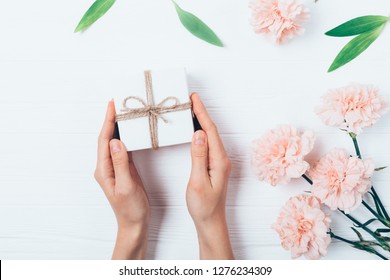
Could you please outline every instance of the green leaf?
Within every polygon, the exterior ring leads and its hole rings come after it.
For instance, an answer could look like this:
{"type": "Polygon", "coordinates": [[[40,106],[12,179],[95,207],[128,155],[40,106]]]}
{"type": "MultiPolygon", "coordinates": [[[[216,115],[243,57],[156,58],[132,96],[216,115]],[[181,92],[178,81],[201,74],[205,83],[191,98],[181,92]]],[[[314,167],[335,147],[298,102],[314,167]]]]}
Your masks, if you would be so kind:
{"type": "Polygon", "coordinates": [[[385,242],[389,242],[390,241],[390,237],[388,237],[382,236],[381,239],[385,242]]]}
{"type": "Polygon", "coordinates": [[[376,40],[381,33],[383,29],[384,25],[373,30],[359,35],[346,44],[336,57],[331,65],[328,70],[329,73],[337,69],[351,61],[361,54],[364,51],[376,40]]]}
{"type": "Polygon", "coordinates": [[[358,244],[354,246],[351,247],[355,247],[354,248],[366,251],[370,253],[372,253],[376,255],[377,255],[377,252],[372,247],[358,244]]]}
{"type": "Polygon", "coordinates": [[[376,230],[375,233],[375,234],[380,235],[382,234],[380,233],[386,233],[390,232],[390,229],[382,228],[380,228],[376,230]]]}
{"type": "Polygon", "coordinates": [[[382,166],[384,167],[379,167],[374,169],[374,171],[381,171],[387,168],[387,166],[382,166]]]}
{"type": "Polygon", "coordinates": [[[369,220],[363,224],[359,226],[360,225],[354,225],[357,227],[365,227],[372,223],[373,222],[379,220],[374,218],[369,220]]]}
{"type": "Polygon", "coordinates": [[[365,246],[379,246],[381,245],[377,243],[372,241],[363,241],[359,242],[360,245],[365,246]]]}
{"type": "Polygon", "coordinates": [[[96,0],[83,16],[79,23],[74,32],[76,33],[82,31],[83,31],[90,26],[100,18],[112,7],[115,2],[115,0],[96,0]]]}
{"type": "Polygon", "coordinates": [[[325,33],[325,35],[337,37],[352,36],[371,31],[385,24],[389,19],[389,18],[385,16],[373,15],[365,16],[355,18],[344,23],[329,31],[325,33]]]}
{"type": "Polygon", "coordinates": [[[209,28],[206,24],[197,17],[194,15],[182,9],[173,1],[174,4],[178,15],[181,22],[186,29],[195,36],[211,44],[221,47],[223,47],[223,43],[221,41],[214,32],[214,31],[209,28]]]}
{"type": "Polygon", "coordinates": [[[355,229],[356,228],[351,227],[351,228],[357,235],[360,241],[364,241],[364,240],[360,232],[355,229]]]}

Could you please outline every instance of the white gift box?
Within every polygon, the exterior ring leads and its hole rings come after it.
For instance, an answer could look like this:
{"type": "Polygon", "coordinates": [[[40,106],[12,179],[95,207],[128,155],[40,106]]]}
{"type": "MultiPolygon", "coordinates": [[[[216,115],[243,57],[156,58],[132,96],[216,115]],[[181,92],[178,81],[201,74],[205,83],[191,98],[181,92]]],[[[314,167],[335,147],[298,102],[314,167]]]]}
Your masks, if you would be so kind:
{"type": "Polygon", "coordinates": [[[127,92],[126,94],[115,98],[116,113],[120,139],[126,146],[128,151],[132,151],[146,149],[154,148],[152,142],[152,129],[149,124],[155,119],[155,134],[158,141],[158,147],[161,147],[191,142],[194,129],[187,82],[185,69],[180,68],[178,69],[153,70],[147,71],[151,74],[147,77],[141,72],[130,79],[131,87],[131,92],[127,92]],[[148,101],[146,79],[150,81],[151,94],[153,101],[148,101]],[[178,101],[180,107],[186,105],[186,108],[179,111],[174,111],[178,108],[172,106],[178,101]],[[142,113],[134,117],[133,113],[137,110],[142,113]],[[125,114],[131,111],[133,115],[130,118],[125,114]],[[167,107],[173,110],[166,110],[167,107]],[[169,99],[164,102],[167,97],[169,99]]]}

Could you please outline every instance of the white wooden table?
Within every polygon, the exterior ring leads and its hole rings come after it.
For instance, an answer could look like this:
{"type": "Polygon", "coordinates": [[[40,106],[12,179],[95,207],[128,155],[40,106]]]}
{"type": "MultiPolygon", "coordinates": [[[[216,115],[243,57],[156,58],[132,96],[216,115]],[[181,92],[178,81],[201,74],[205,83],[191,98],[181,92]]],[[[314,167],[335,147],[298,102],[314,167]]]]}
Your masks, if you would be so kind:
{"type": "MultiPolygon", "coordinates": [[[[299,179],[287,186],[273,187],[257,181],[250,168],[250,142],[277,124],[288,123],[303,129],[313,129],[319,137],[309,159],[314,160],[334,146],[346,147],[353,154],[353,146],[347,136],[336,129],[324,126],[312,111],[327,90],[354,82],[375,84],[390,101],[390,28],[385,29],[381,37],[357,60],[331,74],[325,72],[337,53],[349,39],[325,37],[324,32],[353,17],[371,14],[387,15],[390,11],[390,1],[336,0],[305,1],[313,14],[304,35],[282,46],[276,46],[264,37],[254,34],[249,23],[248,1],[205,0],[177,1],[183,8],[194,13],[210,25],[224,41],[226,48],[213,47],[191,36],[180,24],[170,0],[119,0],[105,16],[84,34],[72,34],[76,24],[93,0],[54,1],[50,0],[1,0],[0,21],[0,259],[110,259],[116,232],[116,222],[110,207],[93,176],[96,159],[97,136],[100,129],[108,100],[129,87],[129,72],[148,68],[182,66],[187,68],[190,91],[198,91],[218,127],[233,164],[227,202],[228,223],[235,254],[238,259],[289,259],[290,253],[281,248],[277,234],[270,227],[288,197],[310,189],[303,179],[299,179]]],[[[190,169],[190,145],[181,145],[158,150],[136,152],[134,156],[147,188],[152,208],[152,216],[147,257],[151,259],[197,259],[198,251],[196,233],[185,204],[185,191],[190,169]]],[[[390,115],[386,115],[375,127],[366,130],[360,139],[363,156],[374,158],[377,166],[390,165],[390,115]]],[[[369,259],[375,257],[334,241],[325,259],[369,259]]],[[[376,188],[389,208],[390,204],[390,170],[375,175],[376,188]]],[[[335,214],[332,228],[341,235],[354,237],[347,221],[335,214]]]]}

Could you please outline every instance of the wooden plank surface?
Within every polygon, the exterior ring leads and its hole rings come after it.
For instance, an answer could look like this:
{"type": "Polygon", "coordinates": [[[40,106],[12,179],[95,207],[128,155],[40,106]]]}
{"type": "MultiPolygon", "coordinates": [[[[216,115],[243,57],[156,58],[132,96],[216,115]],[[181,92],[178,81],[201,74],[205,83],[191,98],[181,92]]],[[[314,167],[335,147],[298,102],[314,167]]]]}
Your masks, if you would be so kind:
{"type": "MultiPolygon", "coordinates": [[[[387,27],[380,38],[360,58],[334,73],[327,74],[326,69],[348,38],[328,38],[322,33],[342,22],[360,15],[390,13],[389,1],[335,0],[305,1],[312,14],[305,35],[283,46],[276,46],[263,37],[254,34],[249,24],[248,1],[220,0],[176,1],[206,21],[224,41],[226,48],[222,49],[205,44],[189,35],[180,24],[170,1],[144,0],[118,1],[109,13],[83,34],[72,34],[73,29],[91,1],[13,0],[4,2],[0,11],[0,231],[0,259],[106,259],[110,257],[115,237],[116,224],[111,208],[93,177],[96,158],[96,144],[107,101],[118,93],[128,92],[131,72],[141,69],[186,66],[190,90],[199,93],[218,127],[233,165],[227,201],[227,211],[231,237],[236,257],[242,259],[288,259],[290,254],[280,247],[278,237],[271,228],[280,208],[289,197],[309,189],[304,180],[295,180],[291,185],[274,187],[257,181],[250,167],[250,147],[252,140],[278,124],[287,123],[316,131],[317,143],[308,160],[313,161],[333,147],[344,147],[353,152],[352,144],[346,135],[336,129],[324,126],[312,111],[320,102],[320,96],[329,89],[355,82],[377,85],[385,97],[390,101],[390,31],[387,27]]],[[[146,186],[152,207],[152,216],[147,257],[153,259],[193,259],[199,257],[196,234],[185,204],[185,191],[190,169],[190,145],[180,145],[159,150],[135,152],[135,159],[146,186]]],[[[390,165],[390,116],[386,115],[375,127],[366,130],[359,140],[364,157],[373,158],[377,166],[390,165]]],[[[325,259],[370,259],[374,257],[334,241],[325,259]]],[[[390,171],[386,170],[375,175],[374,182],[386,205],[390,210],[390,171]]],[[[354,235],[343,218],[335,214],[332,229],[350,238],[354,235]]]]}

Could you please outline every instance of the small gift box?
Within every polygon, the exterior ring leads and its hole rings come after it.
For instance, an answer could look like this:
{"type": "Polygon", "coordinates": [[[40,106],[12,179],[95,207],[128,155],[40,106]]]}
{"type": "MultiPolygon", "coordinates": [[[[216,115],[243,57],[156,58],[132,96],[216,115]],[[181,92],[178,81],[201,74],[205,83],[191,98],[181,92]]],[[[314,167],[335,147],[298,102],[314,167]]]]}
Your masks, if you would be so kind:
{"type": "Polygon", "coordinates": [[[161,147],[191,142],[194,129],[192,117],[191,104],[189,97],[185,69],[168,69],[166,70],[149,70],[132,78],[131,83],[132,92],[125,96],[121,96],[115,99],[117,128],[116,136],[122,140],[129,151],[153,148],[154,149],[161,147]]]}

